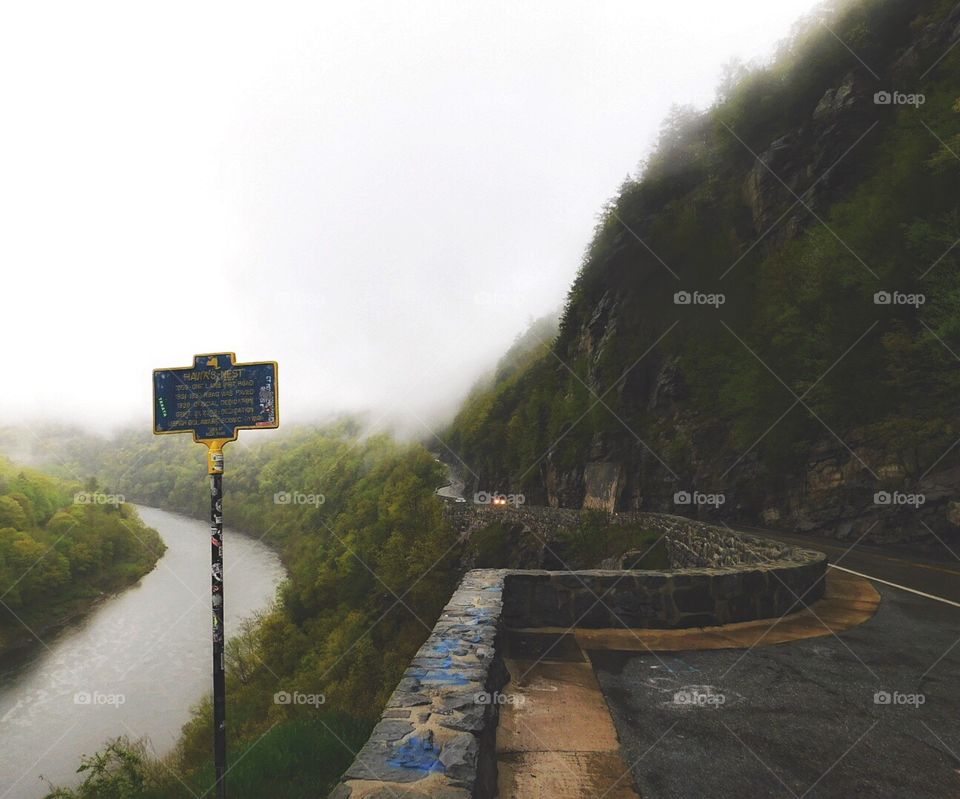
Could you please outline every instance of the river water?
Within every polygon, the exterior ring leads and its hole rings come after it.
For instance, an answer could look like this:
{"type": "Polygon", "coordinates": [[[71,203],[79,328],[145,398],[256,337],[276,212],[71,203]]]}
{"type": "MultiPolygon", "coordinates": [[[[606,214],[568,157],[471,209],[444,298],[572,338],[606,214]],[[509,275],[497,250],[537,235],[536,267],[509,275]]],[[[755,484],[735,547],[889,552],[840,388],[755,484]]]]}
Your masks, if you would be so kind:
{"type": "MultiPolygon", "coordinates": [[[[136,585],[102,603],[86,617],[49,636],[0,671],[0,799],[37,799],[47,792],[40,774],[57,784],[75,784],[80,755],[96,752],[106,740],[124,733],[132,738],[148,736],[151,748],[161,755],[171,750],[189,716],[189,707],[211,690],[210,535],[207,523],[152,508],[138,507],[144,522],[159,531],[168,548],[154,570],[136,585]]],[[[252,537],[231,533],[228,526],[224,533],[225,623],[227,637],[239,630],[239,622],[270,604],[285,573],[276,553],[252,537]]]]}

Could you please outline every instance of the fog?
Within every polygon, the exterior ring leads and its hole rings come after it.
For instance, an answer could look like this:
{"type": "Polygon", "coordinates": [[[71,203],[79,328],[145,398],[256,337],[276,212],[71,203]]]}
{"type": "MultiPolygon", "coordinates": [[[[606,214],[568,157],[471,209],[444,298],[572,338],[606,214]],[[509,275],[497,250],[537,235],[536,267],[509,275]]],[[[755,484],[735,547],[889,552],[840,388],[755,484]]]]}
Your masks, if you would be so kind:
{"type": "Polygon", "coordinates": [[[241,361],[277,359],[282,417],[298,423],[338,411],[359,411],[423,433],[442,418],[532,319],[561,307],[603,203],[649,151],[672,104],[710,105],[724,62],[767,58],[812,0],[701,2],[443,2],[215,4],[7,3],[0,12],[0,58],[4,121],[0,129],[0,224],[2,383],[0,415],[7,424],[47,417],[106,430],[134,422],[149,425],[151,369],[190,364],[193,353],[233,351],[241,361]]]}

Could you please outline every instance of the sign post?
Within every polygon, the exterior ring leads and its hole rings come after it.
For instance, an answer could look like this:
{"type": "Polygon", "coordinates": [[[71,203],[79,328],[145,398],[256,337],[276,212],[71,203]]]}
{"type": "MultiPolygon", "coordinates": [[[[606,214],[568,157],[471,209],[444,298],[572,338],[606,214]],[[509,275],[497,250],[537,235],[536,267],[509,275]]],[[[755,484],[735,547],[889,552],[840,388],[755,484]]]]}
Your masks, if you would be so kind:
{"type": "Polygon", "coordinates": [[[226,443],[237,439],[239,429],[275,429],[278,424],[277,362],[236,363],[234,353],[195,355],[193,366],[153,370],[153,432],[158,435],[191,432],[194,440],[207,446],[207,469],[210,480],[212,642],[213,646],[213,697],[214,757],[217,799],[226,799],[225,775],[227,768],[225,707],[226,701],[224,660],[224,571],[223,567],[222,480],[224,469],[223,449],[226,443]]]}

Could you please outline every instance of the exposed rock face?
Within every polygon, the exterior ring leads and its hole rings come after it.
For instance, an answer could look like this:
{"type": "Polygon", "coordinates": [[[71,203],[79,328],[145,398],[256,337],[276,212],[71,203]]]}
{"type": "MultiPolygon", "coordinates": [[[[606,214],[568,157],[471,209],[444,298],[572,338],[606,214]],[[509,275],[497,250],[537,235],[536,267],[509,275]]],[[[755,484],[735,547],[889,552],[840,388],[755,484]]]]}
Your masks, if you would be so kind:
{"type": "Polygon", "coordinates": [[[939,49],[942,53],[960,38],[960,5],[956,5],[951,11],[943,24],[930,23],[923,27],[916,39],[897,60],[891,70],[893,78],[901,81],[906,80],[915,75],[918,69],[922,72],[927,68],[922,59],[922,52],[939,49]]]}
{"type": "Polygon", "coordinates": [[[612,513],[617,509],[619,496],[623,480],[623,466],[619,463],[601,461],[586,464],[584,471],[585,494],[582,507],[589,509],[605,510],[612,513]]]}
{"type": "Polygon", "coordinates": [[[598,353],[603,349],[604,343],[614,335],[616,328],[616,312],[617,304],[615,298],[609,293],[605,293],[595,308],[591,317],[585,326],[580,341],[582,354],[592,361],[596,360],[598,353]]]}
{"type": "Polygon", "coordinates": [[[846,153],[875,124],[873,98],[875,82],[863,68],[847,73],[838,85],[827,90],[813,109],[807,124],[771,142],[750,170],[744,186],[745,197],[752,213],[757,236],[769,237],[768,244],[780,244],[802,232],[811,220],[812,212],[819,213],[821,198],[829,192],[836,180],[834,170],[841,171],[846,153]]]}
{"type": "MultiPolygon", "coordinates": [[[[581,468],[559,470],[552,461],[552,457],[548,456],[544,469],[546,494],[544,503],[554,508],[574,508],[583,506],[584,486],[583,472],[581,468]]],[[[533,500],[538,501],[539,497],[533,500]]]]}
{"type": "Polygon", "coordinates": [[[678,358],[673,358],[668,360],[658,372],[648,405],[649,410],[655,410],[665,407],[669,403],[674,403],[687,399],[688,393],[678,358]]]}
{"type": "MultiPolygon", "coordinates": [[[[768,335],[785,318],[780,340],[768,349],[790,358],[791,338],[800,341],[810,320],[833,330],[844,305],[827,302],[822,317],[808,310],[824,292],[860,291],[856,278],[834,278],[835,252],[814,236],[796,240],[814,229],[829,241],[823,222],[831,213],[854,214],[843,205],[879,173],[904,136],[902,110],[875,102],[876,91],[916,92],[928,72],[927,84],[948,82],[951,76],[929,71],[949,51],[960,52],[960,2],[945,14],[942,5],[911,0],[887,0],[872,9],[887,21],[881,37],[862,25],[863,42],[878,45],[863,65],[845,49],[812,78],[783,104],[784,120],[771,113],[714,115],[710,124],[731,120],[730,156],[713,137],[697,137],[692,145],[723,154],[699,169],[696,155],[686,159],[694,166],[629,187],[618,201],[632,214],[630,231],[602,229],[571,297],[555,353],[579,375],[577,379],[559,362],[550,363],[552,375],[532,374],[530,385],[547,387],[578,410],[567,417],[564,402],[548,403],[553,441],[538,441],[538,450],[549,448],[523,479],[527,503],[560,508],[671,512],[833,536],[843,540],[905,543],[944,556],[943,542],[960,545],[960,472],[954,469],[960,446],[938,467],[935,452],[921,467],[897,437],[897,421],[920,422],[902,408],[889,418],[879,401],[868,419],[826,419],[821,429],[811,412],[788,445],[748,446],[730,426],[751,413],[776,425],[776,414],[789,410],[790,394],[767,404],[759,379],[715,380],[728,391],[711,406],[710,379],[697,371],[695,337],[728,334],[712,319],[682,315],[661,289],[677,287],[649,250],[661,248],[668,262],[671,246],[682,257],[703,258],[701,265],[673,264],[681,277],[712,278],[710,249],[684,246],[681,237],[704,231],[705,241],[726,243],[745,260],[728,284],[731,296],[721,319],[744,334],[768,335]],[[632,422],[629,428],[617,419],[580,416],[578,379],[632,422]],[[722,503],[677,505],[675,493],[698,491],[722,496],[722,503]],[[769,309],[749,306],[756,297],[773,300],[769,309]],[[781,318],[776,301],[781,282],[786,316],[781,318]],[[640,248],[630,234],[659,244],[640,248]],[[714,215],[697,216],[715,198],[714,215]],[[791,266],[794,254],[811,262],[791,266]]],[[[510,459],[484,452],[487,483],[509,484],[510,459]]],[[[523,400],[503,397],[506,410],[489,425],[490,441],[504,440],[500,431],[523,400]]],[[[822,376],[802,364],[782,377],[813,381],[822,376]]],[[[719,358],[750,357],[745,350],[725,351],[722,344],[702,348],[719,358]]],[[[894,317],[910,330],[922,328],[915,317],[894,317]]],[[[875,357],[880,373],[889,365],[889,349],[875,357]]],[[[829,389],[841,397],[839,372],[834,371],[829,389]]],[[[922,383],[930,376],[914,373],[906,382],[922,383]]],[[[767,97],[758,91],[750,101],[761,107],[767,97]]],[[[888,375],[880,374],[875,389],[883,392],[888,375]]],[[[883,326],[870,335],[887,338],[883,326]]],[[[731,264],[715,264],[718,274],[731,264]]]]}
{"type": "MultiPolygon", "coordinates": [[[[617,474],[616,511],[697,512],[702,519],[718,518],[830,536],[853,543],[859,539],[883,543],[906,543],[928,547],[932,554],[945,554],[936,537],[955,541],[960,522],[960,467],[935,469],[912,484],[896,455],[875,444],[868,446],[847,431],[839,432],[847,446],[833,437],[825,438],[809,452],[804,466],[792,475],[786,475],[780,491],[770,494],[756,492],[761,470],[751,452],[725,477],[736,458],[715,444],[725,432],[707,417],[691,413],[683,399],[684,376],[673,361],[662,368],[649,399],[665,419],[665,427],[688,442],[694,475],[692,488],[724,495],[722,506],[678,507],[673,500],[676,484],[645,480],[644,475],[658,471],[648,448],[638,442],[610,446],[609,456],[620,460],[585,463],[583,470],[560,471],[551,466],[554,490],[549,493],[551,503],[576,507],[610,507],[599,500],[613,496],[602,491],[598,474],[617,474]]],[[[663,451],[669,441],[661,439],[647,441],[653,449],[663,451]]]]}
{"type": "MultiPolygon", "coordinates": [[[[907,543],[943,556],[945,550],[936,538],[956,542],[960,525],[960,468],[908,469],[900,462],[895,440],[866,440],[856,429],[823,430],[823,437],[775,476],[754,449],[744,454],[730,452],[726,432],[710,414],[696,411],[689,401],[688,378],[679,359],[654,352],[615,389],[633,408],[644,408],[660,420],[657,435],[642,442],[626,430],[595,435],[591,448],[576,464],[549,452],[541,466],[543,496],[531,492],[531,500],[557,507],[674,511],[833,536],[843,540],[907,543]],[[672,495],[680,487],[724,494],[724,505],[677,508],[672,495]],[[655,454],[672,450],[686,457],[685,486],[665,479],[655,454]]],[[[915,25],[911,33],[905,29],[902,50],[891,55],[886,65],[871,62],[870,68],[855,63],[820,95],[800,124],[756,148],[757,159],[745,174],[742,191],[760,248],[774,250],[817,224],[844,185],[854,160],[847,158],[851,149],[869,141],[880,114],[874,96],[878,90],[917,91],[918,79],[960,39],[960,3],[941,22],[915,25]]],[[[564,357],[586,356],[590,387],[600,395],[608,386],[597,379],[597,363],[617,361],[615,332],[625,326],[621,315],[637,309],[608,288],[587,314],[564,357]]]]}
{"type": "Polygon", "coordinates": [[[814,110],[813,120],[817,122],[834,121],[854,106],[865,94],[863,87],[855,82],[853,73],[850,73],[838,87],[827,90],[814,110]]]}

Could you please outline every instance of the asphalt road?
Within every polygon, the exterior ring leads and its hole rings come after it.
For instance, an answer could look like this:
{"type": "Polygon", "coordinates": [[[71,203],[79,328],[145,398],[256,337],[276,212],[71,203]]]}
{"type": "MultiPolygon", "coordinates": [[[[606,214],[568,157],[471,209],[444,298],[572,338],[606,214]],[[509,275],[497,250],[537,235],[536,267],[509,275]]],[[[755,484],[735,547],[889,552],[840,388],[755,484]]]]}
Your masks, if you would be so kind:
{"type": "MultiPolygon", "coordinates": [[[[860,797],[902,797],[938,799],[960,796],[960,609],[875,583],[883,598],[876,615],[865,624],[839,634],[747,650],[719,650],[669,654],[589,652],[620,737],[624,759],[630,764],[637,789],[645,799],[692,799],[702,797],[791,797],[809,799],[860,797]],[[876,692],[889,692],[891,703],[876,703],[876,692]]],[[[922,573],[896,563],[888,565],[895,577],[922,573]]],[[[849,565],[877,565],[877,554],[866,553],[849,565]]]]}
{"type": "Polygon", "coordinates": [[[435,460],[443,465],[447,471],[448,483],[437,488],[435,493],[439,496],[448,499],[455,500],[463,497],[463,492],[465,484],[456,471],[450,465],[443,462],[436,457],[435,460]]]}
{"type": "Polygon", "coordinates": [[[899,549],[858,543],[854,539],[847,543],[832,539],[827,539],[793,533],[784,533],[765,529],[737,526],[735,529],[791,544],[824,552],[828,555],[830,563],[875,578],[960,603],[960,553],[944,544],[943,549],[944,561],[937,561],[916,557],[899,549]]]}

